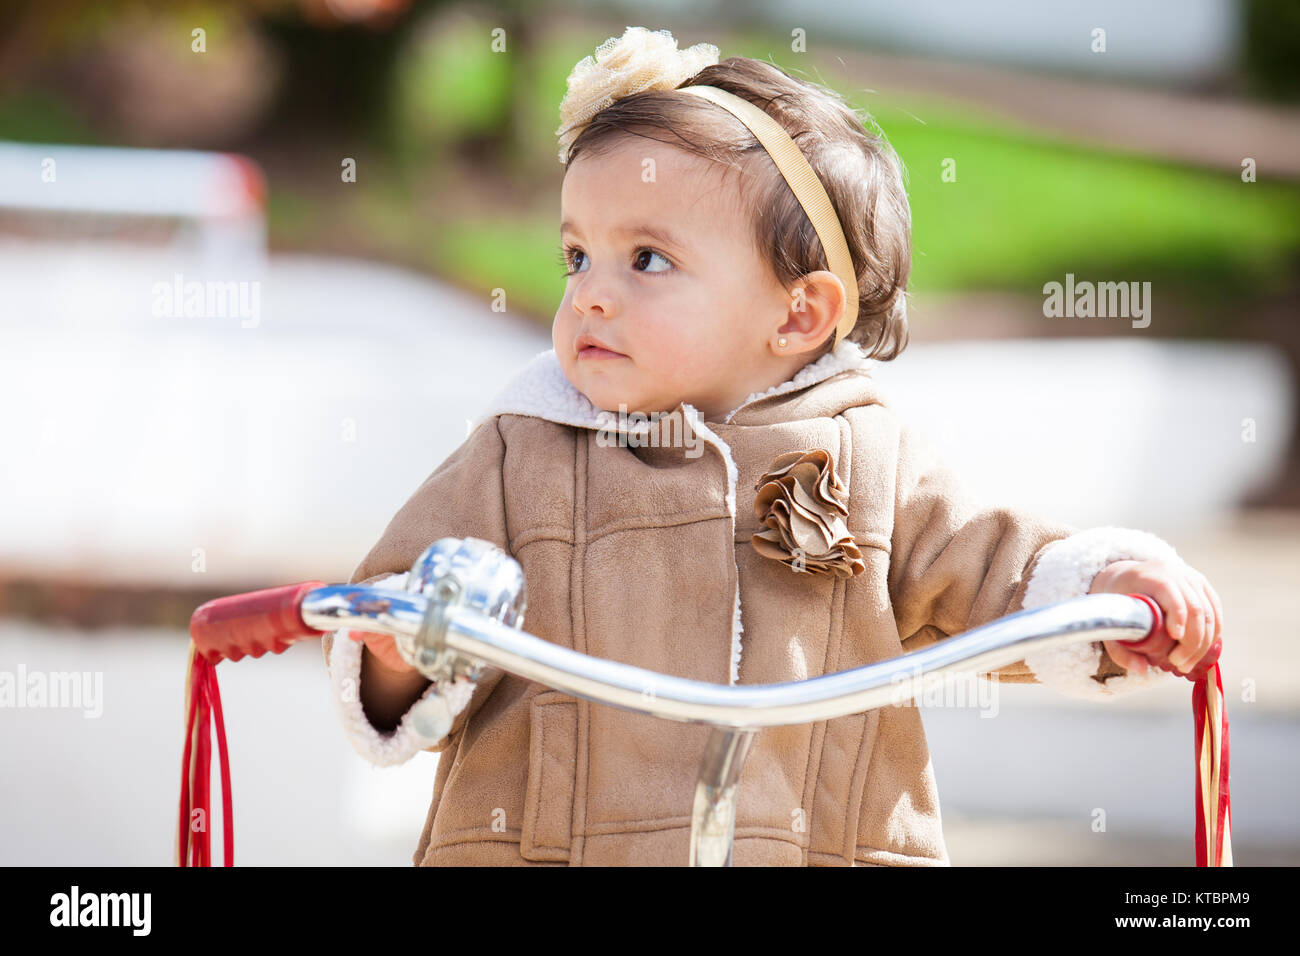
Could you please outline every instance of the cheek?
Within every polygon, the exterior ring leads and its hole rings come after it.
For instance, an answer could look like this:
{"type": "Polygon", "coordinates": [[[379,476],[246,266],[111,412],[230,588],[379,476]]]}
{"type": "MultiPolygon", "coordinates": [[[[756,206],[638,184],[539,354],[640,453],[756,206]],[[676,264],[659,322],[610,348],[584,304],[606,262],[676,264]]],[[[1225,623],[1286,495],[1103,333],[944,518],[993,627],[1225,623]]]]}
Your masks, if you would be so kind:
{"type": "Polygon", "coordinates": [[[711,372],[709,366],[711,351],[708,347],[707,338],[695,330],[672,329],[645,340],[641,352],[643,358],[637,361],[638,369],[663,388],[673,392],[695,385],[703,378],[710,378],[711,372]]]}
{"type": "Polygon", "coordinates": [[[576,333],[571,318],[558,312],[552,324],[551,336],[552,345],[562,370],[571,378],[576,372],[576,358],[571,355],[572,343],[576,333]]]}
{"type": "Polygon", "coordinates": [[[735,300],[725,296],[715,296],[717,289],[665,303],[655,311],[654,321],[646,323],[642,341],[660,346],[659,350],[672,362],[683,361],[698,365],[701,352],[713,352],[735,331],[730,327],[737,321],[731,315],[735,300]]]}
{"type": "Polygon", "coordinates": [[[565,296],[555,314],[552,325],[552,341],[557,344],[567,338],[571,341],[576,334],[578,319],[571,306],[571,298],[570,293],[566,292],[565,296]]]}

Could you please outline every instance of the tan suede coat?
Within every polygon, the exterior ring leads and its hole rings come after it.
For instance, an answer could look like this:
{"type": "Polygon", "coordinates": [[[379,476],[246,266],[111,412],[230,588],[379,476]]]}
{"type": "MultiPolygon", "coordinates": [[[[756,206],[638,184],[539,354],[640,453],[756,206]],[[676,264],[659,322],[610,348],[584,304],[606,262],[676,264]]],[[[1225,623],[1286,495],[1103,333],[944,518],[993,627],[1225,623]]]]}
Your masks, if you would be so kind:
{"type": "MultiPolygon", "coordinates": [[[[468,438],[413,494],[351,577],[352,583],[381,581],[406,571],[429,543],[446,536],[482,538],[499,546],[521,562],[528,589],[524,630],[565,647],[673,675],[723,684],[795,681],[898,656],[1012,612],[1086,594],[1095,573],[1112,560],[1174,555],[1169,545],[1145,532],[1114,528],[1080,530],[1009,507],[974,501],[928,443],[900,420],[858,348],[847,342],[782,386],[751,398],[722,422],[703,423],[688,405],[676,410],[689,425],[677,447],[613,446],[598,411],[563,378],[553,352],[543,353],[502,393],[468,438]],[[829,451],[850,503],[847,523],[861,551],[866,573],[847,579],[801,573],[753,550],[755,482],[781,454],[815,448],[829,451]]],[[[452,685],[460,711],[442,739],[422,738],[408,719],[391,735],[370,727],[354,698],[339,692],[345,729],[361,753],[377,764],[399,763],[423,748],[440,754],[432,802],[413,860],[420,865],[681,865],[687,862],[693,789],[708,728],[645,716],[591,703],[491,668],[477,685],[452,685]]],[[[946,865],[934,774],[917,706],[888,706],[863,714],[758,732],[744,769],[736,814],[735,865],[946,865]]],[[[1102,698],[1169,677],[1162,672],[1126,676],[1095,643],[1045,653],[1002,670],[1001,679],[1048,682],[1065,694],[1102,698]]],[[[325,654],[337,689],[358,675],[360,644],[326,638],[325,654]]]]}

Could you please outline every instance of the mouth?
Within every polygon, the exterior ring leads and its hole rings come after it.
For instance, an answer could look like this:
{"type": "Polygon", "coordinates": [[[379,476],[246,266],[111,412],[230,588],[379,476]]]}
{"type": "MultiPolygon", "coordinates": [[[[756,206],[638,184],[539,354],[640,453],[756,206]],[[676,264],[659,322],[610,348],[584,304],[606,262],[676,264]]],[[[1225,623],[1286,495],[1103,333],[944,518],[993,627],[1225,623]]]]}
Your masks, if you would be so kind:
{"type": "Polygon", "coordinates": [[[594,359],[603,359],[626,358],[624,354],[616,351],[600,340],[588,335],[582,335],[577,338],[575,345],[576,352],[579,359],[589,360],[594,359]]]}

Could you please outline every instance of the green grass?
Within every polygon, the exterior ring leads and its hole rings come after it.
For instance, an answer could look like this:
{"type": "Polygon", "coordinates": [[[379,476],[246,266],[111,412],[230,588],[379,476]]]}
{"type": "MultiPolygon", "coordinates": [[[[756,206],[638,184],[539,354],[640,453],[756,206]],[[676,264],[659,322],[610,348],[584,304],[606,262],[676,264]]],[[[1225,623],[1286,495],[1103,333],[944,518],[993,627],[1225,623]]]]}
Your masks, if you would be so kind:
{"type": "Polygon", "coordinates": [[[1238,170],[1211,171],[1057,142],[992,122],[954,116],[951,107],[935,106],[918,112],[878,106],[874,115],[904,161],[914,222],[914,281],[916,289],[1002,288],[1032,290],[1068,271],[1080,278],[1180,280],[1194,287],[1217,287],[1226,295],[1278,286],[1293,271],[1300,251],[1300,187],[1289,183],[1242,183],[1238,170]],[[947,158],[955,160],[956,182],[943,182],[940,169],[947,158]]]}
{"type": "Polygon", "coordinates": [[[23,90],[0,98],[0,140],[14,137],[26,142],[93,145],[100,144],[100,138],[65,99],[57,95],[38,90],[23,90]]]}
{"type": "Polygon", "coordinates": [[[488,291],[499,288],[506,290],[508,310],[528,312],[548,321],[553,316],[563,296],[566,281],[558,257],[558,223],[541,216],[524,220],[440,222],[431,252],[440,274],[456,276],[459,284],[477,286],[488,291]]]}

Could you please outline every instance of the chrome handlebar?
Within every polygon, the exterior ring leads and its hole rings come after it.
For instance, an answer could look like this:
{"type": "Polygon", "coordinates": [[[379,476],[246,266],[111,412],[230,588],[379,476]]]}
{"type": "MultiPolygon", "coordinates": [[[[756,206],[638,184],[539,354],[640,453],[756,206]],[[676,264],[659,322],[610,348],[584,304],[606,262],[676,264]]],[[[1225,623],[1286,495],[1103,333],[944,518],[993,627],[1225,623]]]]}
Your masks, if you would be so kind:
{"type": "Polygon", "coordinates": [[[576,652],[522,631],[526,603],[523,571],[514,559],[484,540],[444,538],[429,547],[410,570],[406,591],[351,585],[317,587],[303,595],[299,608],[303,625],[321,631],[346,629],[391,633],[401,656],[428,678],[441,682],[461,675],[474,679],[489,665],[593,702],[671,720],[709,724],[714,728],[705,749],[693,802],[690,865],[731,866],[738,783],[753,734],[765,727],[825,720],[909,700],[953,672],[985,673],[1022,659],[1031,652],[1076,642],[1104,640],[1141,641],[1161,628],[1157,605],[1122,593],[1088,595],[1049,606],[1015,613],[917,651],[833,674],[782,684],[730,686],[690,680],[576,652]]]}
{"type": "MultiPolygon", "coordinates": [[[[372,587],[328,586],[308,592],[300,605],[304,624],[319,630],[349,629],[389,633],[417,647],[432,660],[443,660],[447,650],[460,659],[460,671],[472,677],[486,664],[591,701],[662,718],[749,730],[830,719],[909,699],[952,672],[983,673],[1010,664],[1037,650],[1083,641],[1142,639],[1152,627],[1152,612],[1142,601],[1120,594],[1088,595],[1041,608],[1018,612],[919,650],[853,669],[796,682],[760,685],[728,686],[677,677],[573,651],[488,618],[472,608],[450,608],[420,594],[372,587]],[[426,617],[442,617],[441,643],[419,644],[426,617]]],[[[417,666],[430,679],[446,679],[446,673],[432,674],[417,666]]]]}

